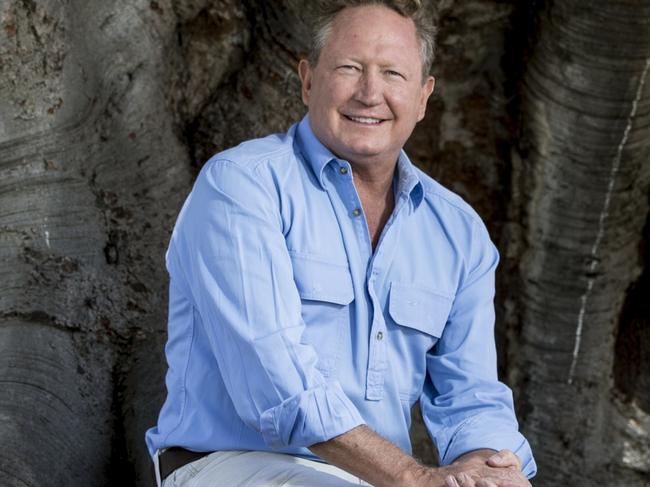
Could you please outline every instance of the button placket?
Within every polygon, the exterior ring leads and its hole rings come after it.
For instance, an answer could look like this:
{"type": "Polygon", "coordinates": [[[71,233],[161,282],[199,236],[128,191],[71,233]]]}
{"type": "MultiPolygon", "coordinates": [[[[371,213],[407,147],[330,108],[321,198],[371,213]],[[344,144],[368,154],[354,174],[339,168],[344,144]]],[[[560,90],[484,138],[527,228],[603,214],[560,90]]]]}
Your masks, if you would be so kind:
{"type": "Polygon", "coordinates": [[[340,198],[345,206],[347,217],[351,219],[353,227],[359,241],[367,241],[368,248],[372,248],[369,238],[360,202],[352,181],[351,168],[340,161],[338,167],[331,166],[331,181],[333,185],[340,193],[340,198]]]}
{"type": "MultiPolygon", "coordinates": [[[[385,323],[383,319],[375,319],[371,325],[369,337],[370,356],[366,387],[366,400],[381,400],[383,396],[385,376],[388,365],[388,349],[390,345],[385,323]]],[[[367,281],[368,291],[372,299],[373,313],[375,317],[383,316],[382,306],[375,293],[376,279],[382,279],[382,274],[390,267],[390,263],[395,250],[396,237],[399,227],[399,206],[392,216],[384,231],[374,254],[370,262],[370,266],[367,273],[367,281]]]]}
{"type": "Polygon", "coordinates": [[[387,365],[386,361],[387,345],[385,338],[385,326],[382,318],[381,306],[376,296],[371,282],[368,282],[368,289],[375,318],[372,322],[369,339],[369,347],[370,357],[367,375],[366,390],[366,399],[371,400],[381,400],[383,394],[384,376],[387,365]]]}

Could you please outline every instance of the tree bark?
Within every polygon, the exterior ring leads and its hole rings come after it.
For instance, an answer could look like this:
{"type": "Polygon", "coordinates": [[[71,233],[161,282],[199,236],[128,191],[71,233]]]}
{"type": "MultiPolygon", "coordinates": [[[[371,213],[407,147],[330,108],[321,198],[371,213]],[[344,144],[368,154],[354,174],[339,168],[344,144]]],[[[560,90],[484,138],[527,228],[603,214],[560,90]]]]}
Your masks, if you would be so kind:
{"type": "Polygon", "coordinates": [[[510,209],[513,221],[506,253],[517,258],[516,272],[508,277],[512,289],[506,307],[512,311],[509,321],[519,334],[511,343],[509,377],[521,393],[524,429],[535,446],[542,468],[538,482],[543,485],[647,485],[650,460],[647,456],[648,416],[633,403],[622,403],[612,380],[615,357],[614,339],[627,289],[640,275],[639,250],[647,213],[650,182],[648,123],[650,112],[650,82],[646,82],[650,65],[650,2],[612,2],[595,6],[579,1],[549,2],[537,17],[539,27],[523,77],[521,112],[523,136],[513,160],[514,189],[510,209]]]}
{"type": "Polygon", "coordinates": [[[169,64],[165,54],[176,49],[176,16],[161,14],[152,2],[51,1],[7,1],[0,4],[0,128],[0,283],[0,329],[2,348],[13,356],[4,359],[0,377],[11,385],[0,390],[4,421],[0,425],[0,437],[9,448],[0,457],[0,483],[14,485],[103,485],[133,481],[134,464],[146,478],[143,430],[153,423],[161,401],[166,298],[164,251],[173,221],[191,181],[189,158],[168,99],[169,64]],[[137,376],[138,387],[130,385],[137,376]]]}
{"type": "Polygon", "coordinates": [[[58,485],[102,485],[108,473],[108,458],[105,453],[110,450],[112,434],[107,420],[110,416],[111,370],[109,351],[103,345],[91,350],[79,341],[76,333],[62,330],[43,321],[41,317],[32,316],[27,319],[4,319],[0,328],[0,381],[3,391],[0,397],[0,434],[3,440],[3,451],[0,457],[0,477],[3,486],[58,485]]]}

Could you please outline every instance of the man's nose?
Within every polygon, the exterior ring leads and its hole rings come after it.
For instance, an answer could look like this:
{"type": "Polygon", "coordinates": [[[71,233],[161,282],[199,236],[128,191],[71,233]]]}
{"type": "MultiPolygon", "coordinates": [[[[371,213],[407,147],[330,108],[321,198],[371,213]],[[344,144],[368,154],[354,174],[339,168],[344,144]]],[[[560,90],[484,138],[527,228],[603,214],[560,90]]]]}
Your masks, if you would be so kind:
{"type": "Polygon", "coordinates": [[[382,97],[382,83],[379,74],[377,73],[366,71],[360,78],[355,98],[360,102],[366,105],[375,105],[381,103],[382,97]]]}

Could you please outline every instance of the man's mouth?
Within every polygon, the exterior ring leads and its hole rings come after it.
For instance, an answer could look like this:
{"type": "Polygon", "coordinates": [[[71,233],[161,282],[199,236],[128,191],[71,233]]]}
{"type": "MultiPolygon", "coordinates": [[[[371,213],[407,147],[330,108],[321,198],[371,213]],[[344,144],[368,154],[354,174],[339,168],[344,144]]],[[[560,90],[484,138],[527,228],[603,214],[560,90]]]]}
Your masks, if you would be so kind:
{"type": "Polygon", "coordinates": [[[371,117],[363,117],[357,116],[345,115],[345,117],[352,121],[363,124],[368,125],[375,125],[379,124],[385,120],[383,119],[371,117]]]}

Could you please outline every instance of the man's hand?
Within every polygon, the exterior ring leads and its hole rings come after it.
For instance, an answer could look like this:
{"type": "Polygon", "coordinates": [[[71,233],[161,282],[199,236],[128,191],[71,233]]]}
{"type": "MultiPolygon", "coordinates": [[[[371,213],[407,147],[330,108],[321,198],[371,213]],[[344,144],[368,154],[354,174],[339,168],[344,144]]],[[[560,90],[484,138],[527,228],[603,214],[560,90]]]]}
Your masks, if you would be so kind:
{"type": "Polygon", "coordinates": [[[514,453],[508,450],[497,452],[490,450],[478,450],[462,456],[449,466],[440,468],[445,474],[445,486],[450,487],[530,487],[531,485],[521,472],[521,467],[519,459],[514,453]]]}
{"type": "Polygon", "coordinates": [[[363,425],[325,442],[310,446],[310,450],[331,464],[339,467],[378,487],[532,487],[520,471],[520,462],[517,456],[507,449],[497,453],[493,450],[477,450],[461,456],[452,464],[446,467],[432,468],[421,465],[411,457],[394,445],[363,425]]]}

